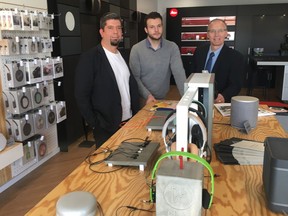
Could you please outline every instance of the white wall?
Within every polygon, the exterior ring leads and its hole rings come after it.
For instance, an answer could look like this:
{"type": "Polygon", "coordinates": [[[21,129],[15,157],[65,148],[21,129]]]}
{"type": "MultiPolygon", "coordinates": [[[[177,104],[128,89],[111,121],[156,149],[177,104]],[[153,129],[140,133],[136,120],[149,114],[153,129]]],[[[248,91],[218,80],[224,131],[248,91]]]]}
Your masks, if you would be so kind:
{"type": "Polygon", "coordinates": [[[239,5],[260,4],[273,4],[284,3],[288,3],[288,1],[286,0],[233,0],[137,0],[137,10],[144,13],[148,13],[152,11],[158,11],[163,17],[164,31],[163,35],[165,36],[166,32],[165,33],[166,8],[177,7],[190,7],[209,6],[213,6],[234,5],[239,5]]]}
{"type": "Polygon", "coordinates": [[[232,5],[239,5],[258,4],[269,4],[288,3],[288,1],[286,0],[272,0],[274,1],[268,0],[157,0],[157,10],[160,14],[164,15],[166,12],[166,8],[175,7],[189,7],[208,6],[213,6],[232,5]]]}
{"type": "Polygon", "coordinates": [[[6,0],[4,1],[0,1],[0,8],[21,8],[25,9],[26,7],[28,8],[32,8],[38,10],[47,10],[47,0],[6,0]]]}
{"type": "Polygon", "coordinates": [[[152,11],[157,11],[163,15],[165,14],[166,10],[166,8],[177,7],[190,7],[207,6],[238,5],[260,4],[273,4],[284,3],[288,3],[288,1],[286,0],[272,0],[274,1],[268,0],[137,0],[137,10],[144,13],[148,13],[152,11]]]}
{"type": "Polygon", "coordinates": [[[157,0],[137,0],[137,10],[139,11],[147,14],[153,11],[158,11],[157,8],[157,0]]]}

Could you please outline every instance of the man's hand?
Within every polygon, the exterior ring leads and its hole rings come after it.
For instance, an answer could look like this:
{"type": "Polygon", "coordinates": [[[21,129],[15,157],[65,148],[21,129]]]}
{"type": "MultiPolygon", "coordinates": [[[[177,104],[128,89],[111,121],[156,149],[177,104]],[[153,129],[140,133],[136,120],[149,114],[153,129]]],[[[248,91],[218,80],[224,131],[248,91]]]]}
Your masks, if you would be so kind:
{"type": "Polygon", "coordinates": [[[225,103],[225,100],[222,94],[219,93],[217,97],[214,101],[214,103],[225,103]]]}
{"type": "Polygon", "coordinates": [[[151,95],[148,95],[146,102],[146,104],[148,104],[152,102],[157,102],[157,101],[154,97],[154,96],[150,94],[151,95]]]}

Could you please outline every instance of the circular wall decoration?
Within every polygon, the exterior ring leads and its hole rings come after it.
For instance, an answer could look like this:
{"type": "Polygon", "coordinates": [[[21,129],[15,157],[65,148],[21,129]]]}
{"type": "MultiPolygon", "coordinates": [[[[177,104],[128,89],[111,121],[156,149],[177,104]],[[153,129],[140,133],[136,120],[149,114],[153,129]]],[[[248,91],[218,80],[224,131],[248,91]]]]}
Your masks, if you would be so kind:
{"type": "Polygon", "coordinates": [[[73,14],[69,11],[65,14],[65,22],[66,26],[69,31],[73,31],[75,27],[75,19],[73,14]]]}

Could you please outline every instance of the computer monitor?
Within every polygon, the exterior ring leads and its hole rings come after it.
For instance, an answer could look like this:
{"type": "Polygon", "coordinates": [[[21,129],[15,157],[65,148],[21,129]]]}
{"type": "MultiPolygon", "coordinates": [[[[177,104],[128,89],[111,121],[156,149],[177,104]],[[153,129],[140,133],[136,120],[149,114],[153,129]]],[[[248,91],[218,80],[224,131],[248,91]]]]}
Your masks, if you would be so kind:
{"type": "Polygon", "coordinates": [[[194,100],[199,101],[199,93],[203,94],[202,101],[201,101],[205,107],[207,114],[205,119],[207,127],[207,144],[211,151],[212,148],[212,132],[214,97],[214,84],[215,74],[205,73],[192,73],[187,79],[184,85],[184,94],[180,100],[176,107],[176,126],[177,124],[176,131],[177,136],[176,139],[176,151],[183,151],[187,152],[188,144],[188,138],[189,133],[187,132],[192,129],[188,126],[189,113],[189,106],[197,110],[197,104],[193,103],[194,100]]]}

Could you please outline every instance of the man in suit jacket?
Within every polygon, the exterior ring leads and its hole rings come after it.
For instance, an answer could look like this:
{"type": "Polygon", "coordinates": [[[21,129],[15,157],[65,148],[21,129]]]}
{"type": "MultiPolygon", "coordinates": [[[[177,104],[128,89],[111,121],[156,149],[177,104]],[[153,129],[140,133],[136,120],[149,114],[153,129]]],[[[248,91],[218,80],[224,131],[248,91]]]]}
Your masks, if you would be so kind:
{"type": "Polygon", "coordinates": [[[107,13],[100,20],[100,27],[101,43],[95,47],[82,54],[76,70],[75,83],[75,96],[81,113],[87,123],[93,128],[93,132],[96,143],[96,147],[98,147],[117,131],[123,123],[131,118],[139,109],[139,96],[137,83],[130,71],[127,64],[118,50],[118,45],[122,38],[122,24],[120,16],[115,13],[107,13]]]}
{"type": "Polygon", "coordinates": [[[230,48],[224,44],[225,39],[228,35],[226,23],[220,19],[214,19],[209,23],[207,33],[207,37],[209,38],[210,44],[196,49],[193,57],[192,68],[192,73],[201,72],[203,70],[207,70],[211,73],[215,73],[215,89],[216,93],[214,102],[217,103],[231,102],[231,97],[238,95],[241,89],[242,85],[242,81],[244,73],[245,67],[244,58],[242,54],[235,50],[230,48]],[[215,53],[212,54],[211,61],[209,62],[210,53],[215,53]]]}

